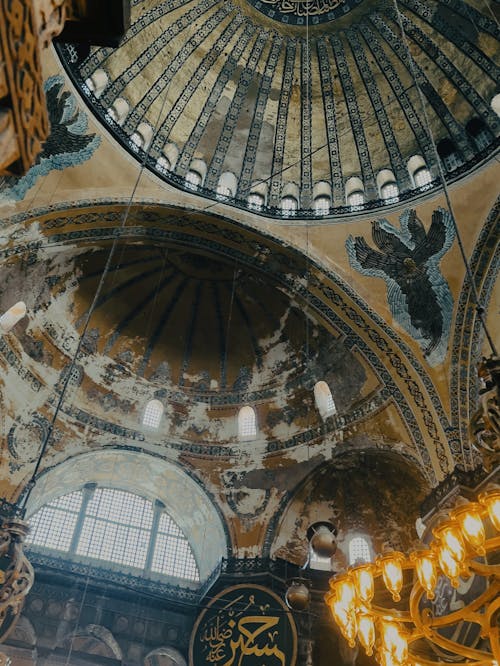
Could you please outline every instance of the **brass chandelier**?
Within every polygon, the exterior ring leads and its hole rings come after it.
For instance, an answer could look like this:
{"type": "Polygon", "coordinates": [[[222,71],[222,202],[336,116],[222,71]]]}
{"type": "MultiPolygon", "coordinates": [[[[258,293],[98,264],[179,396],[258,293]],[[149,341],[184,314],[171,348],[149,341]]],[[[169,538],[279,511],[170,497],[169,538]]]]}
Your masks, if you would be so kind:
{"type": "Polygon", "coordinates": [[[456,666],[498,666],[500,660],[500,487],[496,486],[480,495],[477,502],[466,502],[457,507],[433,529],[433,538],[427,548],[413,551],[407,556],[400,552],[387,552],[372,562],[350,567],[347,572],[332,578],[326,600],[334,619],[351,648],[359,641],[369,656],[375,654],[379,666],[433,666],[438,663],[451,662],[456,666]],[[432,604],[442,599],[445,588],[453,592],[454,604],[432,604]],[[457,594],[460,583],[470,589],[475,580],[475,594],[457,594]]]}

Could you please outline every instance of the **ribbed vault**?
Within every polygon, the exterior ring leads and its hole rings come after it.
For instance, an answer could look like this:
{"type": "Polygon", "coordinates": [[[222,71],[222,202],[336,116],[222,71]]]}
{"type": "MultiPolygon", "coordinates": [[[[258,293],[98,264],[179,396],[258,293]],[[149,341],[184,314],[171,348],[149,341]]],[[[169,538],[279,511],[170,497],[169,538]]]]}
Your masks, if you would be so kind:
{"type": "MultiPolygon", "coordinates": [[[[118,140],[164,178],[183,188],[187,172],[194,169],[202,178],[201,192],[213,197],[222,184],[229,199],[243,202],[255,188],[263,193],[265,206],[278,212],[282,197],[293,191],[302,209],[310,209],[318,192],[328,191],[333,206],[345,206],[351,176],[360,179],[367,200],[379,200],[383,181],[394,179],[402,196],[420,193],[408,161],[417,154],[436,179],[438,170],[427,127],[427,118],[451,178],[468,170],[495,148],[500,127],[498,117],[491,107],[498,79],[498,25],[484,7],[462,0],[433,1],[400,0],[401,19],[414,65],[410,62],[393,1],[371,0],[341,4],[327,23],[316,21],[312,6],[329,3],[305,2],[311,12],[309,41],[304,28],[270,19],[246,1],[198,0],[145,1],[133,3],[132,25],[118,49],[61,47],[59,52],[93,109],[118,140]]],[[[276,11],[276,2],[267,4],[276,11]]]]}

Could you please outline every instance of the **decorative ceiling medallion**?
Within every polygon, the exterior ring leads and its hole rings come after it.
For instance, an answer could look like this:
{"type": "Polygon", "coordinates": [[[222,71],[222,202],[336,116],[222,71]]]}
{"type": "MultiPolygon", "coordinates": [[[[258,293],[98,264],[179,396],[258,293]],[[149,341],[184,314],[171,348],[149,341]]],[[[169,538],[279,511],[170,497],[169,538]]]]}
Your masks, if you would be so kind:
{"type": "Polygon", "coordinates": [[[308,16],[310,25],[316,25],[330,21],[345,14],[359,4],[363,0],[250,0],[251,4],[262,13],[268,17],[286,24],[292,25],[305,26],[308,16]]]}

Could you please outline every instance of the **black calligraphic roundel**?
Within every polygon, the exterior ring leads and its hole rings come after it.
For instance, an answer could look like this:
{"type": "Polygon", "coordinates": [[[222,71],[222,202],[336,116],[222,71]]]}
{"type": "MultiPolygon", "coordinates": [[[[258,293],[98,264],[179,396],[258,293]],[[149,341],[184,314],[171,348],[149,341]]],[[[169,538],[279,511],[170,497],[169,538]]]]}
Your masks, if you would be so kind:
{"type": "Polygon", "coordinates": [[[274,593],[261,586],[244,584],[227,588],[216,596],[198,618],[191,637],[189,657],[189,666],[295,666],[297,650],[297,634],[294,620],[283,601],[274,593]]]}

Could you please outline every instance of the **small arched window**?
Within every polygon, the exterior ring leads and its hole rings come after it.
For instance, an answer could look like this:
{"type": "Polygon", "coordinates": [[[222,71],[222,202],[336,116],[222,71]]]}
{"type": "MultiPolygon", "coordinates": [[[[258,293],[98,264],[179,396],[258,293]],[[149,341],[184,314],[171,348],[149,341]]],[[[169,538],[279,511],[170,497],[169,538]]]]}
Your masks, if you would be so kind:
{"type": "Polygon", "coordinates": [[[364,562],[369,562],[371,559],[371,555],[370,546],[366,538],[360,537],[355,537],[350,540],[349,545],[349,566],[359,563],[364,562]]]}
{"type": "Polygon", "coordinates": [[[202,177],[200,173],[192,169],[187,171],[185,178],[185,185],[191,189],[197,190],[196,189],[201,186],[202,182],[202,177]]]}
{"type": "Polygon", "coordinates": [[[490,105],[493,111],[500,117],[500,93],[497,93],[492,99],[490,105]]]}
{"type": "Polygon", "coordinates": [[[224,172],[220,176],[216,190],[218,197],[222,199],[232,197],[234,197],[237,189],[237,183],[236,176],[231,172],[224,172]]]}
{"type": "Polygon", "coordinates": [[[110,119],[114,122],[121,126],[125,121],[129,113],[130,109],[129,103],[123,98],[120,97],[115,99],[112,105],[107,110],[106,117],[110,119]]]}
{"type": "Polygon", "coordinates": [[[447,138],[440,141],[437,145],[437,151],[440,158],[445,169],[450,172],[459,167],[462,163],[461,157],[454,143],[449,139],[447,138]]]}
{"type": "Polygon", "coordinates": [[[314,210],[316,215],[327,215],[330,210],[331,201],[329,196],[325,195],[319,195],[314,200],[314,210]]]}
{"type": "Polygon", "coordinates": [[[265,204],[265,196],[258,192],[251,192],[248,196],[247,201],[249,208],[256,210],[262,209],[265,204]]]}
{"type": "Polygon", "coordinates": [[[171,170],[171,164],[167,157],[163,156],[161,156],[157,159],[156,164],[156,169],[162,173],[166,173],[171,170]]]}
{"type": "Polygon", "coordinates": [[[360,178],[356,176],[352,176],[346,181],[345,185],[345,189],[346,199],[347,205],[354,209],[364,204],[364,187],[363,182],[360,178]]]}
{"type": "Polygon", "coordinates": [[[148,123],[140,122],[136,129],[132,134],[130,139],[132,148],[136,150],[140,148],[146,151],[149,147],[150,144],[153,137],[153,128],[148,123]]]}
{"type": "Polygon", "coordinates": [[[240,439],[243,440],[251,439],[255,438],[257,434],[256,419],[256,414],[254,409],[250,406],[246,405],[240,409],[238,416],[238,434],[240,439]]]}
{"type": "Polygon", "coordinates": [[[0,333],[8,333],[26,314],[27,310],[26,305],[23,301],[19,301],[9,308],[5,313],[0,316],[0,333]]]}
{"type": "Polygon", "coordinates": [[[430,171],[427,167],[421,167],[414,172],[413,176],[415,187],[420,188],[424,188],[432,182],[432,175],[430,171]]]}
{"type": "Polygon", "coordinates": [[[364,192],[360,190],[357,190],[352,192],[352,193],[348,195],[347,200],[348,205],[354,208],[364,205],[364,192]]]}
{"type": "Polygon", "coordinates": [[[298,201],[295,197],[291,196],[284,196],[281,201],[281,209],[284,215],[294,215],[298,209],[298,201]]]}
{"type": "Polygon", "coordinates": [[[109,78],[106,72],[101,68],[94,70],[90,77],[86,79],[85,84],[89,90],[93,93],[96,98],[100,97],[109,83],[109,78]]]}
{"type": "Polygon", "coordinates": [[[324,381],[318,381],[314,387],[314,394],[316,406],[320,414],[323,419],[330,417],[336,413],[336,407],[328,384],[324,381]]]}
{"type": "Polygon", "coordinates": [[[380,194],[382,199],[389,202],[397,201],[399,197],[399,189],[395,181],[391,181],[393,182],[388,182],[383,185],[380,189],[380,194]]]}
{"type": "Polygon", "coordinates": [[[159,400],[153,399],[148,402],[144,411],[142,422],[143,425],[149,428],[154,429],[158,429],[160,424],[164,409],[162,404],[159,400]]]}
{"type": "Polygon", "coordinates": [[[483,120],[477,117],[472,119],[466,124],[466,129],[468,133],[472,138],[477,149],[481,151],[487,148],[493,140],[493,137],[483,120]]]}

